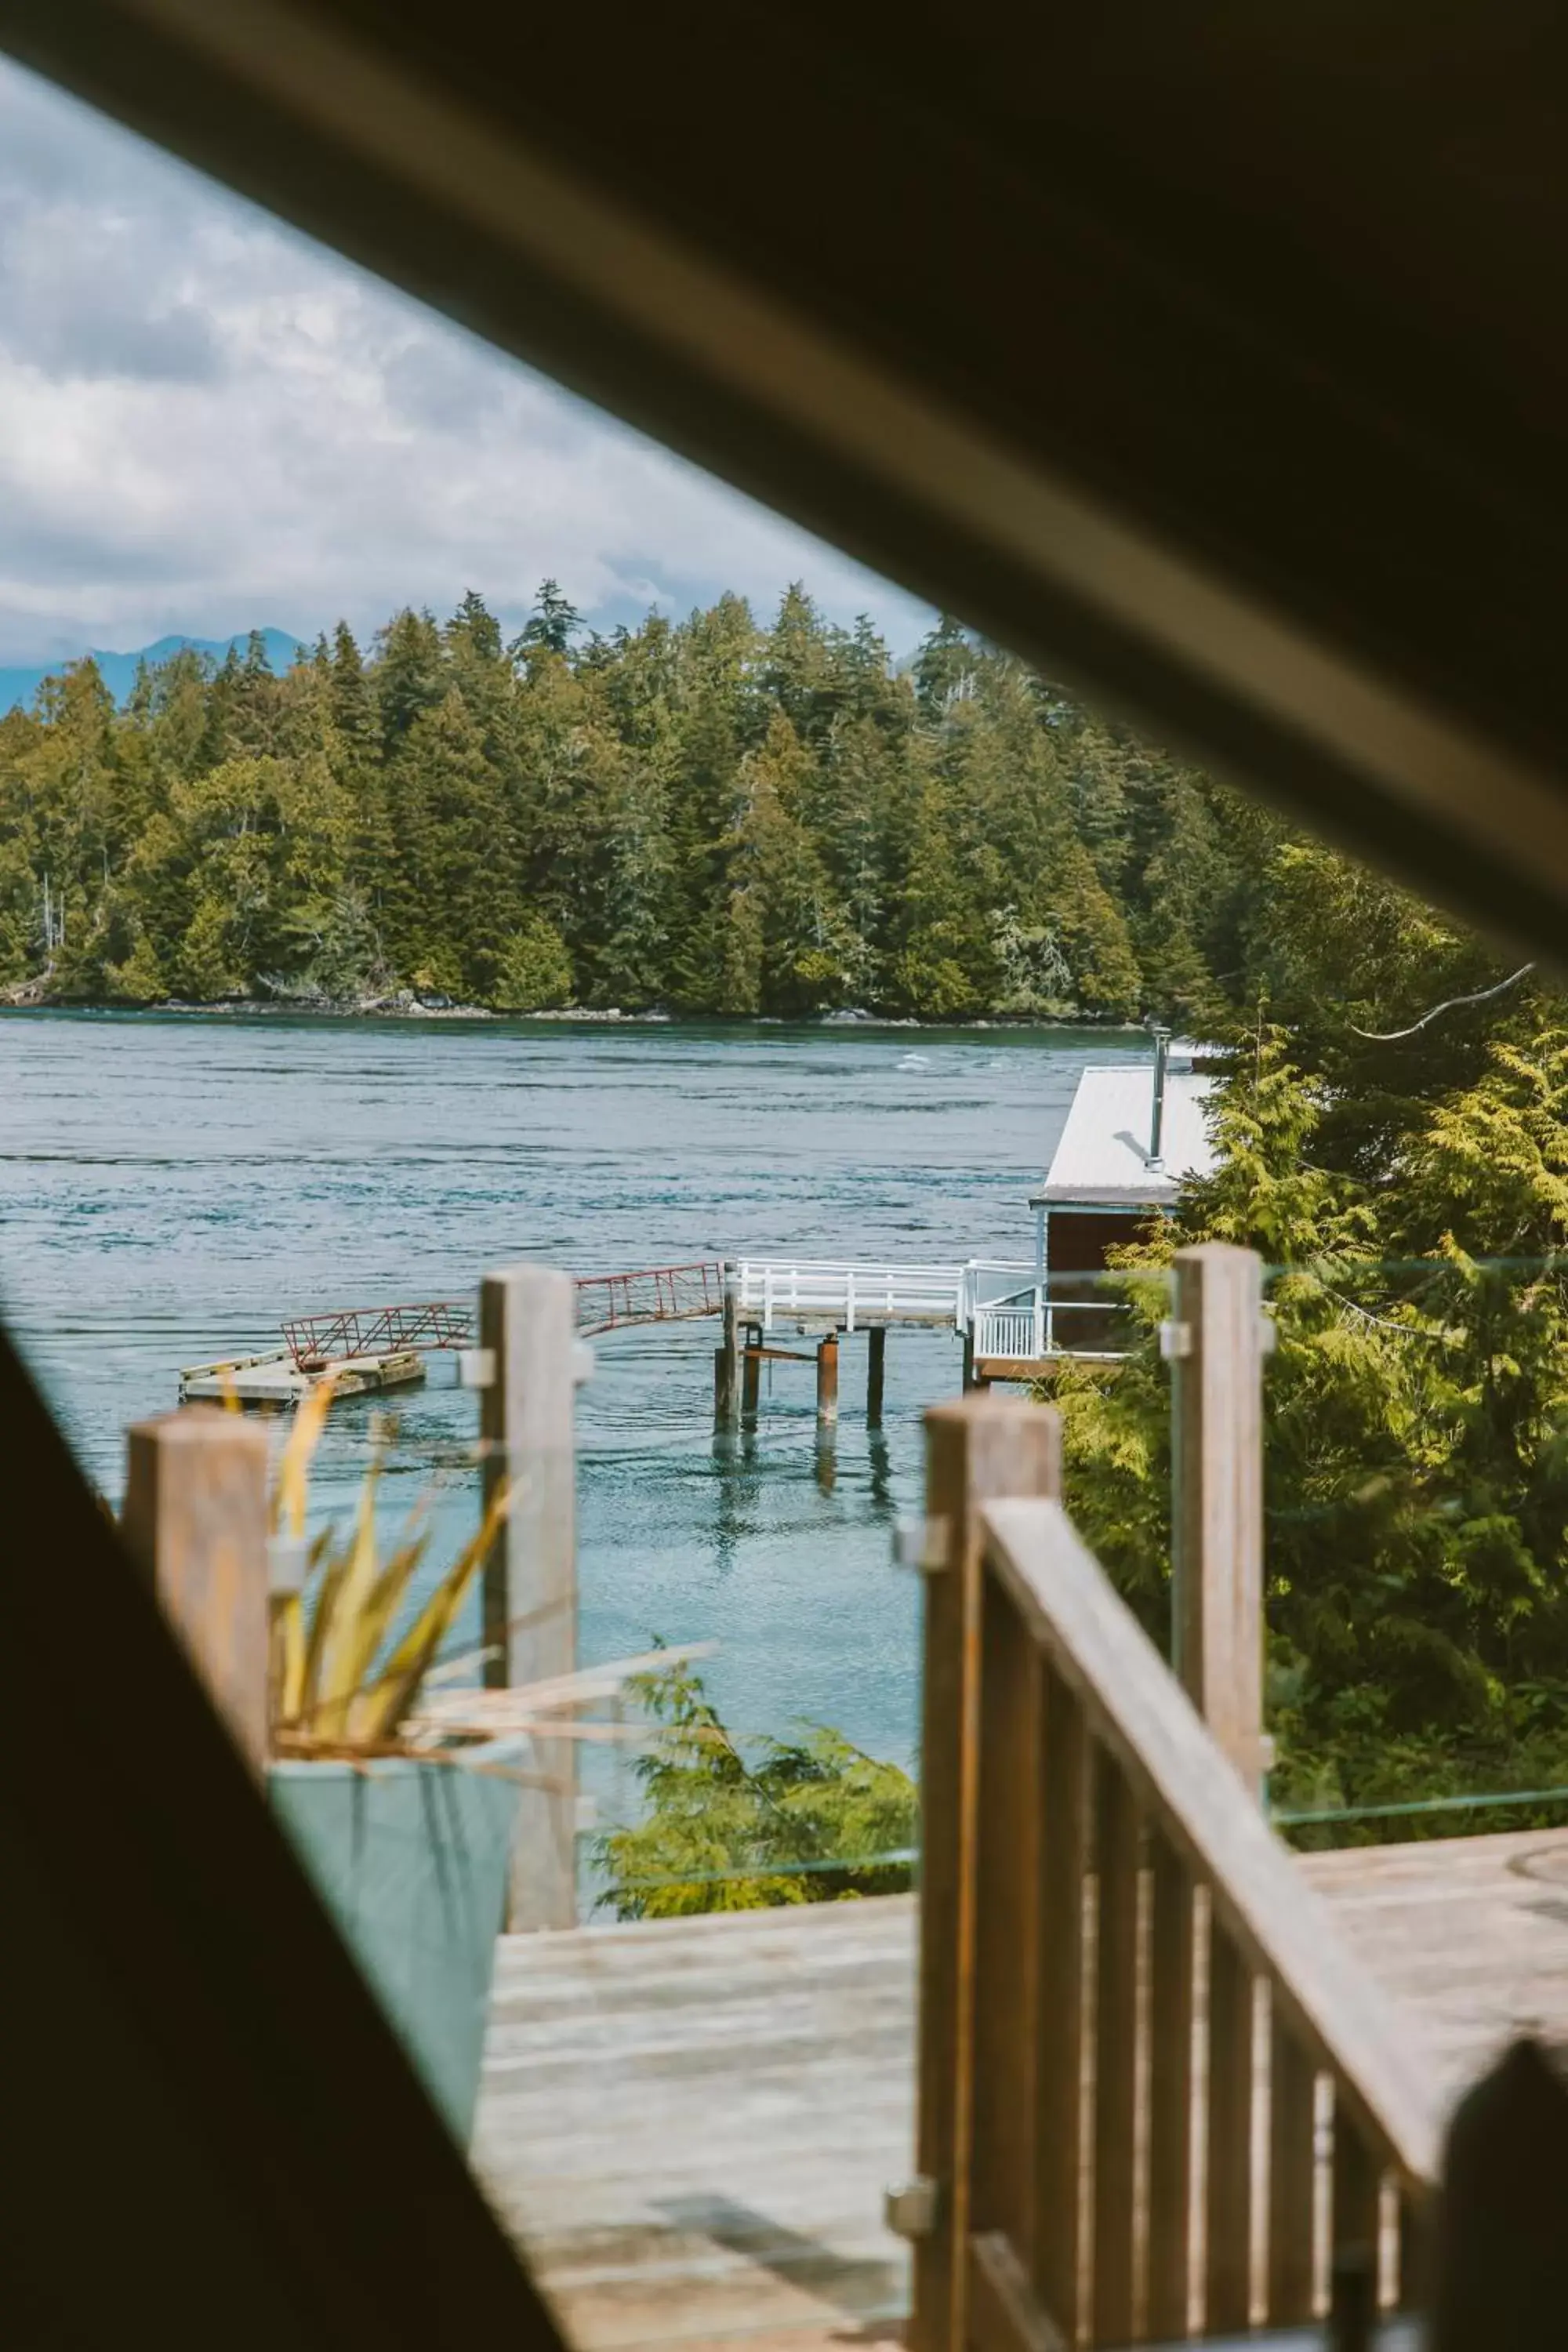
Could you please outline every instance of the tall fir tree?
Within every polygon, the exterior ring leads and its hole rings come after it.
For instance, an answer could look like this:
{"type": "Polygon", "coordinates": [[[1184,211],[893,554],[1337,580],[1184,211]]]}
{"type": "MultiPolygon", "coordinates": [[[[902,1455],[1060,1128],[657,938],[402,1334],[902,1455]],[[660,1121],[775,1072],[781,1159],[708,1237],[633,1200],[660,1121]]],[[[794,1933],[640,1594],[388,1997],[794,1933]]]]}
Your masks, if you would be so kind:
{"type": "MultiPolygon", "coordinates": [[[[217,664],[186,649],[141,676],[118,710],[89,664],[69,668],[0,727],[0,982],[140,1002],[167,988],[357,999],[418,986],[500,1006],[563,999],[738,1014],[811,1013],[847,1005],[927,1019],[1164,1016],[1209,1034],[1267,1003],[1324,1071],[1323,1144],[1372,1164],[1399,1144],[1399,1083],[1373,1034],[1503,976],[1495,956],[1470,936],[1077,703],[946,616],[900,669],[869,622],[829,623],[797,583],[762,628],[742,599],[595,635],[550,581],[513,646],[475,590],[446,621],[405,608],[363,653],[346,625],[280,677],[256,635],[217,664]]],[[[1404,1051],[1425,1084],[1475,1082],[1479,1043],[1452,1024],[1418,1032],[1404,1051]]],[[[1534,980],[1521,984],[1520,1016],[1546,1001],[1534,980]]]]}

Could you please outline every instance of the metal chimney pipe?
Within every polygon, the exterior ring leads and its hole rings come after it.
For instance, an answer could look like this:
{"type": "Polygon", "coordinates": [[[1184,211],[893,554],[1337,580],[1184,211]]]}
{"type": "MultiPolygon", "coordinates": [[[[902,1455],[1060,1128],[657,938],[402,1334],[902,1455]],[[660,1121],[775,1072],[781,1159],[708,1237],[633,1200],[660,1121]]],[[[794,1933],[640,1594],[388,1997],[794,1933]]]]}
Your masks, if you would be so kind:
{"type": "Polygon", "coordinates": [[[1158,1171],[1163,1169],[1162,1143],[1170,1030],[1157,1025],[1152,1030],[1155,1050],[1151,1139],[1147,1165],[1151,1171],[1158,1171]]]}

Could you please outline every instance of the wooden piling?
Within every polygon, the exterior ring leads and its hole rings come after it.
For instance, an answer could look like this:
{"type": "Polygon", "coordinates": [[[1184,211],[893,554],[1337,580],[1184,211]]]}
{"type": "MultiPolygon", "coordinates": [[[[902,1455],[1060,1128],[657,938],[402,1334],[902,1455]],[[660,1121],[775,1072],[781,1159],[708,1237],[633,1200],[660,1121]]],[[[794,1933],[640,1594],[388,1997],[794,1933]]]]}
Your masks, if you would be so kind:
{"type": "Polygon", "coordinates": [[[738,1300],[734,1285],[733,1269],[726,1265],[724,1277],[722,1340],[715,1354],[715,1423],[720,1427],[732,1427],[741,1416],[741,1357],[738,1300]]]}
{"type": "Polygon", "coordinates": [[[744,1421],[754,1422],[759,1409],[761,1350],[763,1337],[761,1330],[755,1327],[749,1327],[742,1361],[742,1416],[744,1421]]]}
{"type": "MultiPolygon", "coordinates": [[[[504,1482],[512,1500],[484,1571],[483,1611],[487,1684],[513,1686],[571,1673],[575,1666],[575,1597],[574,1368],[576,1287],[568,1273],[521,1263],[485,1277],[480,1289],[479,1325],[491,1378],[480,1392],[486,1501],[504,1482]]],[[[576,1748],[571,1739],[535,1739],[531,1765],[542,1785],[523,1787],[514,1841],[509,1923],[513,1931],[575,1926],[576,1748]]]]}
{"type": "Polygon", "coordinates": [[[866,1415],[868,1427],[881,1426],[883,1412],[887,1329],[885,1326],[872,1326],[867,1334],[868,1342],[866,1415]]]}
{"type": "Polygon", "coordinates": [[[819,1423],[836,1423],[838,1413],[838,1336],[836,1331],[827,1333],[819,1343],[816,1352],[816,1417],[819,1423]]]}
{"type": "Polygon", "coordinates": [[[152,1581],[158,1599],[239,1748],[258,1774],[265,1765],[268,1738],[269,1587],[267,1535],[267,1443],[264,1430],[236,1413],[200,1405],[136,1424],[128,1431],[128,1476],[122,1520],[127,1545],[152,1581]]]}

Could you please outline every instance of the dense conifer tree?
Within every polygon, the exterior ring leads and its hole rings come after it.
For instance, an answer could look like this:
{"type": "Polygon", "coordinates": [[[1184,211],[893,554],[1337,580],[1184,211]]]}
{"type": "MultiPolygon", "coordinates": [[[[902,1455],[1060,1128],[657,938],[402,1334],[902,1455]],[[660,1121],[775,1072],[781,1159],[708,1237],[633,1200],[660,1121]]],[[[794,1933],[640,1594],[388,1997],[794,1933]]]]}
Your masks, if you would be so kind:
{"type": "MultiPolygon", "coordinates": [[[[944,617],[901,670],[868,622],[837,628],[793,584],[765,626],[732,594],[691,615],[595,635],[549,580],[514,642],[472,590],[446,622],[410,608],[394,615],[366,655],[342,624],[286,677],[272,676],[259,635],[216,666],[186,650],[142,676],[117,711],[91,662],[73,666],[0,725],[0,981],[83,998],[142,1002],[166,992],[351,1002],[412,989],[514,1010],[575,1002],[708,1013],[805,1015],[850,1006],[931,1019],[1163,1016],[1209,1031],[1269,998],[1274,1015],[1317,1037],[1323,1005],[1351,997],[1373,1029],[1442,987],[1473,985],[1499,969],[1479,944],[1121,730],[1092,719],[1058,688],[944,617]]],[[[1352,1074],[1358,1050],[1342,1039],[1331,1049],[1352,1074]]],[[[1424,1045],[1436,1074],[1452,1045],[1424,1045]]]]}

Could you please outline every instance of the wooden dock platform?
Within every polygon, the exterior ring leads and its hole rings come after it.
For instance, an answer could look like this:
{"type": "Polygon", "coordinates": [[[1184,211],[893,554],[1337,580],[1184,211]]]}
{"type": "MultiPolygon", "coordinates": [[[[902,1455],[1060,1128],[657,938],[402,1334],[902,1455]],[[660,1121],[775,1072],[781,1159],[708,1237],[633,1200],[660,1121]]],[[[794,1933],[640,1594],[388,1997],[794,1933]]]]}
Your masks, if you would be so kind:
{"type": "MultiPolygon", "coordinates": [[[[882,2225],[882,2189],[912,2168],[915,1906],[911,1898],[884,1898],[502,1939],[474,2158],[490,2193],[584,2352],[617,2352],[683,2342],[861,2346],[895,2334],[908,2298],[907,2251],[882,2225]]],[[[1354,1950],[1398,2000],[1446,2095],[1457,2095],[1517,2033],[1568,2038],[1568,1829],[1352,1850],[1300,1859],[1354,1950]]]]}
{"type": "Polygon", "coordinates": [[[330,1376],[335,1399],[405,1387],[423,1381],[426,1376],[422,1354],[412,1349],[384,1354],[338,1359],[329,1362],[300,1364],[288,1348],[181,1369],[178,1402],[182,1404],[205,1401],[278,1408],[291,1407],[330,1376]]]}

